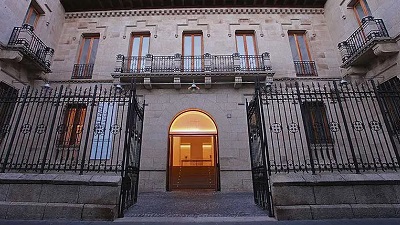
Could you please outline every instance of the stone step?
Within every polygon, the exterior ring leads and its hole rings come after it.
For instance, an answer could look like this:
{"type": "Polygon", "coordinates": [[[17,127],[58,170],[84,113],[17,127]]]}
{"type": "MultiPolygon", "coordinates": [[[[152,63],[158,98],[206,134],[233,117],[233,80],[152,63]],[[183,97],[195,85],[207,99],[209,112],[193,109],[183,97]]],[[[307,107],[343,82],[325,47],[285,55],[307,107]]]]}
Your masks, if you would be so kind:
{"type": "Polygon", "coordinates": [[[148,222],[155,223],[159,222],[174,223],[207,223],[236,222],[238,223],[257,222],[276,221],[276,219],[266,216],[254,216],[232,217],[205,217],[200,216],[196,217],[129,217],[119,218],[114,221],[115,223],[122,222],[129,222],[144,223],[148,222]]]}

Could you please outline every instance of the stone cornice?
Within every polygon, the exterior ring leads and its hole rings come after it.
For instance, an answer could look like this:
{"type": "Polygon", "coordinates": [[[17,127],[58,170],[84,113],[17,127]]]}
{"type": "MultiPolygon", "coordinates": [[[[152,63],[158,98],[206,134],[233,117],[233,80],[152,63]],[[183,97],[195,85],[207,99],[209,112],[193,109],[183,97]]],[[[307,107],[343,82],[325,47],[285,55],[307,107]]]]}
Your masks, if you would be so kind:
{"type": "Polygon", "coordinates": [[[129,10],[107,11],[96,11],[78,12],[66,13],[65,16],[66,19],[80,18],[88,18],[111,17],[120,17],[143,16],[148,16],[171,15],[201,15],[224,14],[324,14],[324,9],[320,8],[211,8],[199,9],[190,8],[186,9],[162,9],[140,10],[129,10]]]}

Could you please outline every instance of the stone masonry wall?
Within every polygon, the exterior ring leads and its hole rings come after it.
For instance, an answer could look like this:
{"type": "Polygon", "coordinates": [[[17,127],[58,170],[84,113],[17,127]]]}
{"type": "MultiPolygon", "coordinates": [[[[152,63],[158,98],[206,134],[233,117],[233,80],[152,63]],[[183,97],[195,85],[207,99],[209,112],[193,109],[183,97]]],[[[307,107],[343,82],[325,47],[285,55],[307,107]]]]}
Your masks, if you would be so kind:
{"type": "Polygon", "coordinates": [[[118,214],[118,208],[121,185],[121,176],[92,175],[51,174],[31,174],[9,173],[2,173],[0,176],[0,219],[27,219],[31,220],[54,219],[85,220],[112,220],[116,218],[118,214]]]}
{"type": "Polygon", "coordinates": [[[377,174],[322,174],[318,175],[302,174],[295,174],[275,175],[271,177],[272,189],[272,195],[275,213],[275,217],[279,220],[298,220],[321,219],[369,218],[400,218],[400,175],[397,173],[381,173],[377,174]]]}

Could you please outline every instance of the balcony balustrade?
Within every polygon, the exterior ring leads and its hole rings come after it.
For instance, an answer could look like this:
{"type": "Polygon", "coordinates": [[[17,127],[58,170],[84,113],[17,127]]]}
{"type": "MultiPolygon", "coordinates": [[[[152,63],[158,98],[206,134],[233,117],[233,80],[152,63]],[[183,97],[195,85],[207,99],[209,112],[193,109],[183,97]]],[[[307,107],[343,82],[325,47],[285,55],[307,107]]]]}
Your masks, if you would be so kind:
{"type": "Polygon", "coordinates": [[[165,75],[172,74],[174,75],[182,73],[187,74],[200,74],[205,73],[215,75],[221,74],[250,73],[262,74],[263,73],[272,73],[269,53],[265,53],[261,55],[240,55],[237,53],[230,55],[212,55],[208,53],[200,56],[183,56],[180,54],[176,54],[173,56],[156,56],[149,54],[145,56],[129,56],[117,55],[117,65],[115,69],[115,73],[120,73],[120,76],[131,75],[139,76],[142,74],[147,77],[149,73],[157,74],[161,73],[165,75]]]}
{"type": "Polygon", "coordinates": [[[55,50],[51,48],[44,44],[42,40],[34,33],[34,27],[28,24],[25,24],[21,27],[14,27],[12,34],[8,43],[8,48],[15,49],[19,51],[25,56],[29,58],[33,64],[41,70],[47,73],[50,72],[51,60],[55,50]]]}
{"type": "Polygon", "coordinates": [[[296,76],[300,77],[305,76],[318,76],[318,75],[315,62],[313,61],[294,61],[296,76]]]}
{"type": "Polygon", "coordinates": [[[91,79],[92,77],[93,70],[94,66],[94,64],[75,64],[73,70],[71,79],[91,79]]]}
{"type": "MultiPolygon", "coordinates": [[[[362,19],[362,24],[347,40],[342,42],[338,44],[339,51],[340,51],[343,64],[341,68],[347,68],[354,65],[362,65],[366,63],[374,56],[381,54],[374,49],[377,44],[386,43],[393,43],[393,39],[389,35],[383,20],[381,19],[376,19],[371,16],[367,16],[362,19]]],[[[399,51],[395,48],[397,53],[399,51]]]]}

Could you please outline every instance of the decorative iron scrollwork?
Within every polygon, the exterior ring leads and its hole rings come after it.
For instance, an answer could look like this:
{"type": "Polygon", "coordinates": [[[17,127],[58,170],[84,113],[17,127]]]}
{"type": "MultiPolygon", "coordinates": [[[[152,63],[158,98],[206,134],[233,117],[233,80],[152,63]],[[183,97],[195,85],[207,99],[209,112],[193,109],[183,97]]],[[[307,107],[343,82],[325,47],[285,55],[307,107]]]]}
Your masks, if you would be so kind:
{"type": "Polygon", "coordinates": [[[378,131],[382,129],[381,125],[379,121],[377,121],[373,120],[375,121],[370,121],[369,125],[370,125],[371,130],[376,131],[378,131]]]}
{"type": "Polygon", "coordinates": [[[364,123],[360,121],[354,121],[353,124],[353,129],[360,132],[360,131],[364,130],[364,123]]]}
{"type": "Polygon", "coordinates": [[[46,126],[43,124],[41,124],[37,126],[36,129],[36,133],[41,134],[45,133],[46,129],[46,126]]]}
{"type": "Polygon", "coordinates": [[[24,134],[30,133],[32,129],[32,126],[29,124],[24,124],[21,128],[21,132],[24,134]]]}
{"type": "Polygon", "coordinates": [[[105,130],[104,126],[101,124],[97,124],[95,125],[95,129],[94,131],[96,135],[99,135],[104,134],[105,130]]]}
{"type": "Polygon", "coordinates": [[[280,133],[282,130],[282,126],[281,124],[276,122],[276,123],[271,124],[270,128],[272,132],[276,133],[280,133]]]}
{"type": "Polygon", "coordinates": [[[289,132],[293,133],[297,133],[299,130],[299,126],[298,124],[293,122],[294,123],[289,124],[288,126],[289,132]]]}
{"type": "Polygon", "coordinates": [[[117,124],[115,124],[111,126],[111,133],[115,135],[116,134],[121,132],[121,127],[117,124]]]}
{"type": "Polygon", "coordinates": [[[340,126],[338,122],[332,121],[329,125],[330,130],[333,132],[338,132],[340,130],[340,126]]]}

